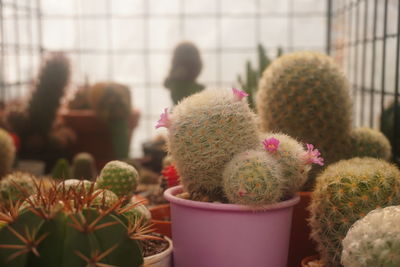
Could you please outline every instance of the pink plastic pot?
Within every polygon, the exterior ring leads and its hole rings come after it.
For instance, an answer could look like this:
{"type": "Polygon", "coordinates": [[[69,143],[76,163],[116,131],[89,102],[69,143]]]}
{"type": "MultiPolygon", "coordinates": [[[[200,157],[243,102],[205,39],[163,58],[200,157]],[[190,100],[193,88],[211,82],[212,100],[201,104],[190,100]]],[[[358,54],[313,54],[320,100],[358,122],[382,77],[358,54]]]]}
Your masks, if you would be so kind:
{"type": "Polygon", "coordinates": [[[275,204],[265,206],[261,209],[255,210],[242,205],[200,202],[182,199],[174,196],[182,192],[182,186],[176,186],[165,191],[164,196],[171,204],[172,233],[174,245],[174,267],[242,267],[246,266],[257,267],[286,267],[293,207],[300,201],[298,196],[286,201],[275,204]]]}

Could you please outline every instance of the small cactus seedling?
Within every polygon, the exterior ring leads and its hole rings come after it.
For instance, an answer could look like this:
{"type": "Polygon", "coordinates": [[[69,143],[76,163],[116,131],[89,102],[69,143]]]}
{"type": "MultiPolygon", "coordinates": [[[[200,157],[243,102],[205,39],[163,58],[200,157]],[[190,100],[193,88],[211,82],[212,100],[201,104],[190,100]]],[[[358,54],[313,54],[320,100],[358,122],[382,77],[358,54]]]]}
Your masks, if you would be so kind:
{"type": "Polygon", "coordinates": [[[310,208],[311,215],[310,224],[312,229],[311,234],[312,239],[317,243],[321,259],[326,267],[336,266],[340,266],[340,259],[342,251],[342,240],[353,223],[363,217],[369,212],[377,208],[400,204],[400,171],[394,166],[382,160],[370,158],[354,158],[350,160],[344,160],[329,166],[317,177],[315,188],[312,197],[310,208]]]}
{"type": "Polygon", "coordinates": [[[96,188],[108,189],[115,193],[119,197],[132,195],[138,185],[138,181],[139,177],[138,173],[134,167],[124,162],[120,161],[111,161],[105,165],[96,181],[96,188]]]}
{"type": "Polygon", "coordinates": [[[251,206],[260,206],[272,203],[278,202],[282,196],[282,182],[279,180],[282,178],[280,165],[277,162],[273,157],[264,151],[249,150],[235,156],[226,166],[223,175],[223,188],[228,200],[232,203],[241,204],[251,206]]]}
{"type": "Polygon", "coordinates": [[[359,267],[382,266],[400,266],[400,223],[400,206],[391,206],[386,208],[373,210],[364,217],[353,224],[343,241],[342,264],[346,267],[359,267]]]}
{"type": "Polygon", "coordinates": [[[36,178],[32,175],[28,173],[18,172],[19,171],[6,175],[0,182],[0,202],[5,205],[11,202],[11,204],[24,199],[35,193],[36,189],[34,183],[36,178]]]}
{"type": "Polygon", "coordinates": [[[97,172],[95,165],[95,161],[92,155],[88,153],[83,152],[76,155],[75,156],[73,160],[72,167],[72,177],[79,179],[92,180],[96,178],[97,172]]]}
{"type": "Polygon", "coordinates": [[[122,214],[135,206],[121,207],[125,199],[120,199],[110,207],[92,205],[93,200],[101,193],[87,192],[80,190],[59,190],[55,186],[50,190],[43,193],[38,185],[37,198],[39,202],[29,200],[29,208],[20,210],[18,206],[0,212],[0,222],[5,224],[0,230],[0,265],[13,267],[32,266],[50,267],[59,266],[74,266],[78,267],[93,266],[105,266],[138,267],[142,265],[143,259],[138,241],[147,238],[146,234],[150,232],[149,228],[140,221],[129,222],[122,214]]]}
{"type": "Polygon", "coordinates": [[[391,157],[391,146],[389,141],[381,132],[368,128],[364,127],[362,128],[357,128],[351,131],[351,136],[352,152],[352,156],[361,157],[371,157],[383,159],[388,161],[391,157]]]}
{"type": "Polygon", "coordinates": [[[11,170],[15,157],[15,153],[16,153],[12,138],[11,137],[5,130],[1,129],[0,130],[0,178],[9,173],[11,170]]]}

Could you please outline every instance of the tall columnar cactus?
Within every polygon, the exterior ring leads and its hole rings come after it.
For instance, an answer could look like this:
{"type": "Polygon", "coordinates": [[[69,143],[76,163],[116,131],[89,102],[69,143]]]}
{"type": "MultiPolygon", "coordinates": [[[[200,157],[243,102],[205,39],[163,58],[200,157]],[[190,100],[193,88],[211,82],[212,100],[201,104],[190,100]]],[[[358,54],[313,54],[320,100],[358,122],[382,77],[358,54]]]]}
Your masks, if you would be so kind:
{"type": "Polygon", "coordinates": [[[0,178],[2,177],[11,171],[12,166],[14,162],[16,150],[15,149],[12,138],[6,131],[0,128],[0,178]]]}
{"type": "Polygon", "coordinates": [[[202,67],[202,63],[199,50],[193,43],[189,42],[183,42],[178,44],[174,50],[170,72],[164,82],[164,86],[171,91],[171,97],[175,105],[184,98],[187,97],[204,89],[204,86],[196,82],[196,80],[201,71],[202,67]]]}
{"type": "Polygon", "coordinates": [[[264,151],[249,150],[242,153],[238,154],[227,164],[223,173],[223,189],[230,203],[241,204],[251,206],[259,206],[277,202],[281,199],[283,188],[281,167],[275,159],[269,154],[264,151]]]}
{"type": "Polygon", "coordinates": [[[173,110],[172,114],[164,113],[157,127],[164,126],[169,128],[168,141],[168,148],[176,163],[177,169],[181,177],[181,183],[193,199],[225,200],[222,188],[222,173],[225,166],[236,154],[261,147],[258,134],[255,115],[249,108],[244,96],[240,91],[233,89],[234,93],[228,90],[205,90],[181,101],[173,110]]]}
{"type": "Polygon", "coordinates": [[[359,220],[351,227],[343,241],[342,264],[346,267],[358,267],[381,266],[400,266],[400,210],[400,206],[391,206],[383,209],[376,209],[363,218],[359,220]]]}
{"type": "Polygon", "coordinates": [[[391,157],[391,146],[387,138],[380,132],[369,128],[364,127],[362,128],[357,128],[351,131],[351,148],[352,146],[351,154],[352,156],[363,157],[371,157],[383,159],[388,161],[391,157]]]}
{"type": "Polygon", "coordinates": [[[340,266],[340,259],[342,250],[342,246],[341,242],[353,223],[364,216],[369,212],[379,207],[383,207],[400,204],[400,171],[394,166],[382,160],[367,158],[355,158],[348,160],[344,160],[329,166],[317,177],[317,182],[312,197],[312,201],[310,207],[311,216],[310,223],[312,229],[311,236],[318,246],[318,250],[325,267],[340,266]]]}
{"type": "Polygon", "coordinates": [[[124,162],[118,161],[112,161],[107,163],[101,171],[99,176],[96,181],[96,188],[108,189],[113,192],[119,197],[132,195],[136,188],[138,184],[139,175],[136,169],[132,166],[124,162]]]}
{"type": "Polygon", "coordinates": [[[92,180],[96,178],[97,172],[95,164],[95,161],[92,155],[88,153],[82,152],[83,153],[79,153],[74,157],[72,165],[72,177],[79,179],[81,179],[92,180]]]}
{"type": "Polygon", "coordinates": [[[313,144],[320,149],[322,154],[328,164],[343,158],[347,155],[350,142],[349,137],[351,129],[351,102],[349,96],[348,83],[343,73],[330,57],[316,52],[297,52],[286,54],[271,63],[260,80],[257,98],[257,110],[261,120],[261,126],[264,131],[282,132],[304,142],[313,144]]]}
{"type": "Polygon", "coordinates": [[[91,204],[97,195],[93,192],[57,190],[55,186],[49,192],[38,192],[40,201],[29,201],[30,209],[23,209],[18,212],[19,207],[15,206],[9,211],[1,211],[0,222],[6,225],[0,229],[0,265],[13,267],[28,266],[40,266],[44,267],[57,266],[74,266],[78,267],[93,266],[119,266],[124,267],[141,266],[143,259],[138,240],[146,238],[147,226],[143,226],[140,221],[130,222],[122,215],[129,207],[122,207],[122,198],[109,208],[91,204]]]}
{"type": "Polygon", "coordinates": [[[3,205],[7,205],[9,202],[14,203],[28,197],[36,192],[35,181],[36,178],[32,175],[28,173],[25,173],[17,171],[9,174],[4,177],[0,181],[0,201],[3,205]]]}
{"type": "Polygon", "coordinates": [[[89,95],[90,104],[95,111],[99,118],[103,119],[108,125],[112,140],[112,144],[115,157],[119,159],[128,158],[130,137],[129,128],[129,119],[132,111],[131,102],[131,96],[129,88],[123,84],[111,83],[97,83],[91,87],[89,95]]]}
{"type": "MultiPolygon", "coordinates": [[[[237,76],[237,80],[240,86],[249,96],[248,101],[251,108],[255,110],[255,97],[258,87],[258,81],[262,74],[264,70],[268,67],[271,62],[271,60],[266,54],[265,48],[259,43],[257,47],[258,59],[258,69],[254,69],[250,61],[246,61],[246,73],[243,79],[240,75],[237,76]]],[[[280,57],[282,54],[282,49],[278,48],[277,53],[277,57],[280,57]]]]}

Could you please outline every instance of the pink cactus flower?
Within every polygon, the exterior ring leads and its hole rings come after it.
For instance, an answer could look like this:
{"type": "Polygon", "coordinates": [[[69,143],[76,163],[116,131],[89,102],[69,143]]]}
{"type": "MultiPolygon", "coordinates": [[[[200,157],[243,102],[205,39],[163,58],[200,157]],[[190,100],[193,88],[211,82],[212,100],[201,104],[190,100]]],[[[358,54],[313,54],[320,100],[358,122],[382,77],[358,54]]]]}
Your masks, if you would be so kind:
{"type": "Polygon", "coordinates": [[[272,137],[272,138],[265,139],[263,142],[264,148],[268,151],[272,153],[276,152],[278,149],[280,142],[278,139],[272,137]]]}
{"type": "Polygon", "coordinates": [[[321,157],[320,156],[321,154],[318,149],[314,149],[314,146],[311,144],[306,144],[307,146],[307,151],[304,155],[304,159],[306,164],[317,164],[321,166],[325,165],[324,164],[324,159],[321,157]]]}
{"type": "Polygon", "coordinates": [[[236,100],[239,101],[241,101],[243,98],[248,96],[249,95],[245,92],[241,90],[235,89],[237,88],[232,88],[232,91],[236,100]]]}
{"type": "Polygon", "coordinates": [[[160,115],[160,119],[158,121],[156,126],[155,127],[156,129],[162,127],[169,128],[170,124],[170,120],[168,110],[168,108],[165,108],[163,113],[160,115]]]}
{"type": "Polygon", "coordinates": [[[241,197],[245,196],[248,192],[247,191],[243,186],[241,186],[238,192],[238,195],[241,197]]]}

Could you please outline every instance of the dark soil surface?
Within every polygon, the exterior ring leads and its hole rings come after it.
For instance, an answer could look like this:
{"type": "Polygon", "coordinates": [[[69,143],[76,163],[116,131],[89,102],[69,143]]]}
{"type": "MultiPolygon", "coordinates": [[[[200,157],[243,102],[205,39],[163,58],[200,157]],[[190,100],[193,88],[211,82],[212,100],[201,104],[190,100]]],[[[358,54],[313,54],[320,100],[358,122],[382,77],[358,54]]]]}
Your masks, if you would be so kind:
{"type": "MultiPolygon", "coordinates": [[[[147,240],[141,241],[142,248],[144,257],[152,256],[156,254],[160,253],[164,251],[169,247],[169,243],[165,239],[159,240],[155,240],[149,239],[147,240]]],[[[159,234],[155,233],[153,233],[150,235],[158,237],[163,238],[163,236],[159,234]]]]}

